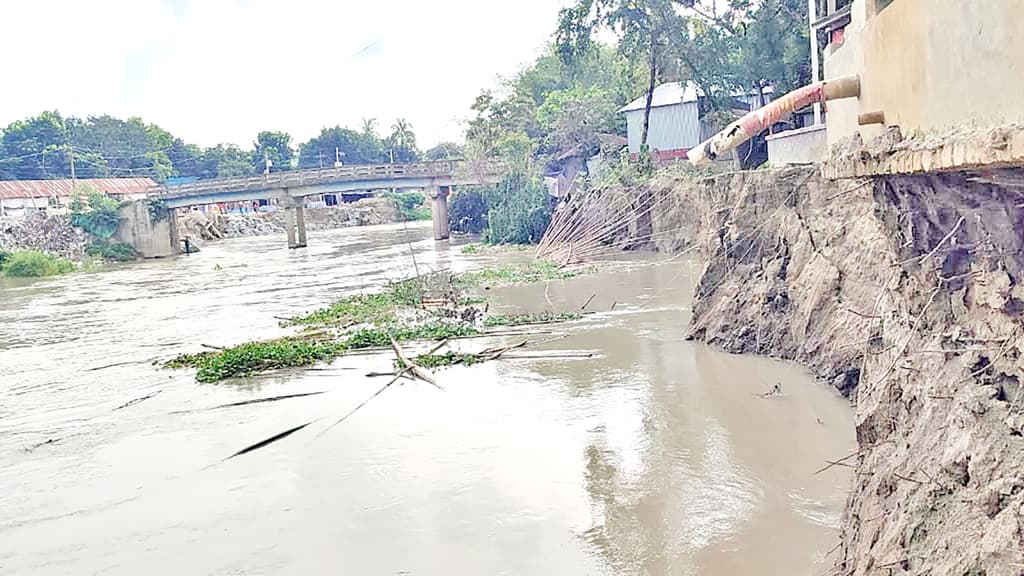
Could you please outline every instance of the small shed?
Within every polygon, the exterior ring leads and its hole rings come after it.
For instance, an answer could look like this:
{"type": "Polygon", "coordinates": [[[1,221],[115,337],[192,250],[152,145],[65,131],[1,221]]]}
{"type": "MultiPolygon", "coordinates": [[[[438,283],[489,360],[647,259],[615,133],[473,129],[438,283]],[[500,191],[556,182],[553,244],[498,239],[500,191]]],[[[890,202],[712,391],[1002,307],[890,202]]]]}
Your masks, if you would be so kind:
{"type": "MultiPolygon", "coordinates": [[[[687,151],[702,142],[702,134],[699,108],[700,92],[696,85],[691,82],[674,82],[660,85],[654,91],[651,107],[648,138],[648,145],[653,154],[659,159],[685,158],[687,151]]],[[[626,114],[627,122],[628,147],[631,154],[639,154],[641,147],[642,135],[647,96],[643,95],[618,111],[626,114]]]]}

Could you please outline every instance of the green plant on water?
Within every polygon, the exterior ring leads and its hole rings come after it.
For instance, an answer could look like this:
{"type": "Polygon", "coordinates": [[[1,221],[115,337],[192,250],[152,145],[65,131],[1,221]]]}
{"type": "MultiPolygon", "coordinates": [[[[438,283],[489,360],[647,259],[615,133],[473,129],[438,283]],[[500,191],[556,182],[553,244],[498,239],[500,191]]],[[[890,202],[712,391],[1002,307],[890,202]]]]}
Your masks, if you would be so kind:
{"type": "Polygon", "coordinates": [[[312,338],[296,336],[267,341],[247,343],[221,351],[181,355],[163,364],[166,368],[197,368],[196,378],[199,382],[212,383],[231,378],[244,377],[271,370],[312,365],[318,362],[329,362],[350,350],[390,346],[392,338],[400,342],[418,340],[436,340],[475,335],[480,333],[470,325],[436,321],[422,325],[364,328],[338,340],[312,338]]]}
{"type": "Polygon", "coordinates": [[[462,247],[461,252],[463,254],[476,254],[479,252],[479,248],[477,244],[469,244],[462,247]]]}
{"type": "Polygon", "coordinates": [[[558,313],[545,312],[536,314],[494,315],[486,318],[483,323],[485,327],[512,326],[519,326],[535,324],[542,324],[573,321],[582,318],[582,314],[578,313],[558,313]]]}
{"type": "MultiPolygon", "coordinates": [[[[447,352],[443,354],[426,354],[417,356],[413,362],[422,368],[431,369],[459,365],[470,366],[479,362],[481,359],[478,355],[470,353],[447,352]]],[[[404,368],[403,364],[400,360],[396,360],[395,365],[396,369],[400,370],[404,368]]]]}
{"type": "Polygon", "coordinates": [[[256,373],[270,370],[311,365],[321,361],[330,361],[345,351],[341,343],[326,341],[318,341],[295,337],[291,337],[272,341],[247,343],[212,355],[198,357],[196,379],[201,382],[211,383],[230,378],[249,376],[256,373]]]}
{"type": "Polygon", "coordinates": [[[76,267],[74,263],[67,259],[50,253],[32,250],[18,250],[4,254],[0,271],[6,277],[43,277],[54,276],[75,271],[76,267]]]}
{"type": "Polygon", "coordinates": [[[568,269],[548,260],[539,259],[523,263],[509,263],[472,272],[460,276],[459,281],[467,286],[514,284],[532,283],[541,281],[562,280],[573,278],[587,271],[587,269],[568,269]]]}
{"type": "Polygon", "coordinates": [[[422,193],[409,191],[388,191],[383,195],[391,201],[398,210],[401,217],[404,221],[429,220],[432,218],[431,209],[425,203],[426,198],[422,193]]]}
{"type": "Polygon", "coordinates": [[[103,238],[94,238],[86,248],[86,255],[113,261],[122,262],[136,260],[137,254],[133,247],[127,243],[111,241],[103,238]]]}
{"type": "Polygon", "coordinates": [[[479,331],[468,324],[440,321],[435,321],[425,324],[409,326],[396,326],[364,328],[352,333],[343,340],[345,347],[352,350],[381,347],[390,346],[392,338],[398,342],[431,340],[438,341],[446,339],[478,335],[479,331]]]}

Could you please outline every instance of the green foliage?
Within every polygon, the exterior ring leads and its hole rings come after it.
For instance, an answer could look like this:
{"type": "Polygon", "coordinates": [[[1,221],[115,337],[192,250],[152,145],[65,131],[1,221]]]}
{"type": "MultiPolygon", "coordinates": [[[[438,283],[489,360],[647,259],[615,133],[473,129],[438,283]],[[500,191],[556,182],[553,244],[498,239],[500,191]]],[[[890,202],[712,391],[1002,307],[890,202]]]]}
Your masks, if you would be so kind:
{"type": "Polygon", "coordinates": [[[274,173],[291,170],[295,154],[291,144],[291,136],[283,132],[263,131],[258,134],[251,157],[251,161],[256,173],[264,173],[267,158],[271,163],[270,171],[274,173]]]}
{"type": "Polygon", "coordinates": [[[113,242],[109,240],[101,238],[95,238],[86,248],[86,254],[106,260],[121,262],[131,261],[136,259],[137,253],[131,245],[121,242],[113,242]]]}
{"type": "Polygon", "coordinates": [[[73,199],[69,207],[71,212],[71,224],[86,231],[90,234],[99,238],[108,239],[114,236],[120,222],[120,209],[121,203],[112,197],[95,190],[84,190],[86,195],[84,201],[80,195],[73,199]]]}
{"type": "Polygon", "coordinates": [[[353,333],[343,341],[346,348],[353,350],[389,346],[392,338],[399,342],[426,340],[433,340],[438,341],[446,339],[478,335],[479,331],[467,324],[442,321],[435,321],[426,324],[407,326],[395,326],[363,328],[353,333]]]}
{"type": "Polygon", "coordinates": [[[412,130],[412,126],[404,119],[398,119],[392,127],[392,133],[388,138],[385,144],[388,150],[388,154],[390,162],[404,163],[417,161],[419,157],[419,153],[416,142],[416,137],[412,130]]]}
{"type": "Polygon", "coordinates": [[[462,247],[460,251],[463,254],[477,254],[479,251],[479,246],[476,244],[469,244],[462,247]]]}
{"type": "Polygon", "coordinates": [[[410,191],[396,190],[389,190],[383,195],[387,198],[392,201],[398,210],[402,219],[406,221],[429,220],[433,217],[430,207],[425,204],[425,197],[422,193],[410,191]]]}
{"type": "Polygon", "coordinates": [[[450,228],[453,232],[469,234],[481,234],[487,229],[487,214],[489,209],[487,198],[488,190],[493,191],[493,187],[470,187],[460,190],[449,199],[449,214],[450,228]]]}
{"type": "Polygon", "coordinates": [[[564,268],[549,260],[531,260],[525,263],[509,263],[498,266],[467,273],[459,277],[459,282],[467,286],[520,284],[554,280],[563,280],[572,278],[582,274],[585,270],[564,268]]]}
{"type": "Polygon", "coordinates": [[[484,327],[513,326],[518,326],[572,321],[580,319],[582,315],[578,313],[558,313],[545,312],[537,314],[495,315],[487,317],[484,321],[484,327]]]}
{"type": "MultiPolygon", "coordinates": [[[[248,376],[258,372],[284,368],[306,366],[322,361],[330,361],[345,351],[342,343],[309,340],[297,337],[292,337],[266,342],[256,342],[244,344],[215,354],[193,356],[197,370],[196,378],[199,382],[212,383],[226,379],[248,376]]],[[[176,365],[181,365],[183,356],[176,359],[176,365]]]]}
{"type": "MultiPolygon", "coordinates": [[[[470,353],[459,353],[450,351],[443,354],[425,354],[417,356],[414,361],[418,366],[428,369],[433,369],[458,365],[470,366],[477,363],[481,362],[482,358],[479,355],[470,353]]],[[[401,361],[395,360],[396,369],[400,369],[404,368],[401,361]]]]}
{"type": "Polygon", "coordinates": [[[154,222],[159,222],[165,220],[169,217],[170,211],[163,199],[155,198],[145,200],[150,219],[154,222]]]}
{"type": "Polygon", "coordinates": [[[374,131],[375,122],[366,121],[362,132],[340,127],[324,128],[318,136],[301,145],[299,151],[299,168],[329,168],[334,166],[335,161],[339,159],[345,164],[369,164],[386,162],[385,144],[374,131]]]}
{"type": "Polygon", "coordinates": [[[2,254],[0,260],[0,270],[6,277],[48,277],[73,272],[76,268],[72,261],[50,253],[32,250],[17,250],[12,252],[2,254]]]}
{"type": "Polygon", "coordinates": [[[340,340],[323,340],[297,336],[268,341],[247,343],[218,352],[207,352],[196,354],[183,354],[165,363],[168,368],[197,368],[196,378],[199,382],[212,383],[231,378],[244,377],[270,370],[311,365],[320,362],[329,362],[350,350],[389,346],[392,339],[400,342],[418,340],[441,340],[455,337],[475,335],[479,332],[469,325],[436,321],[431,323],[413,326],[363,328],[340,340]]]}
{"type": "Polygon", "coordinates": [[[423,153],[424,160],[437,161],[462,158],[463,154],[462,146],[456,143],[450,142],[443,142],[428,150],[423,153]]]}
{"type": "Polygon", "coordinates": [[[540,241],[550,222],[551,216],[551,202],[547,188],[539,178],[521,174],[511,175],[503,179],[496,187],[488,202],[488,220],[485,238],[489,244],[533,244],[540,241]]]}
{"type": "Polygon", "coordinates": [[[346,326],[358,324],[384,324],[396,321],[396,311],[398,307],[417,307],[422,305],[424,278],[412,278],[389,283],[381,293],[359,294],[339,299],[330,306],[304,316],[294,318],[286,322],[286,325],[325,326],[346,326]]]}
{"type": "Polygon", "coordinates": [[[337,325],[344,326],[353,324],[389,322],[395,320],[395,310],[396,302],[388,292],[377,294],[360,294],[338,300],[329,307],[321,309],[307,315],[291,319],[287,324],[292,325],[323,326],[337,325]]]}

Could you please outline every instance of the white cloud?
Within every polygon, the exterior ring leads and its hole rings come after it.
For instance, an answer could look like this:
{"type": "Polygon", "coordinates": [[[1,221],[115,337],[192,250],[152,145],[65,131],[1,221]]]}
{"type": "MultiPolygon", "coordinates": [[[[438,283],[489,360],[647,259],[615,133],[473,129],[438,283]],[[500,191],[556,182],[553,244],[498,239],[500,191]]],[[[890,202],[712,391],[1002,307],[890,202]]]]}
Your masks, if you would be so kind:
{"type": "Polygon", "coordinates": [[[0,21],[5,24],[0,39],[0,54],[6,55],[0,74],[0,126],[50,108],[75,116],[100,115],[139,116],[190,142],[207,145],[230,141],[247,147],[260,130],[286,130],[299,142],[316,135],[322,126],[345,125],[357,127],[363,117],[377,117],[383,130],[400,116],[410,120],[423,146],[460,137],[471,104],[481,89],[493,86],[498,75],[510,75],[536,55],[555,29],[557,11],[567,0],[381,0],[374,2],[344,0],[56,0],[47,2],[0,1],[0,21]]]}

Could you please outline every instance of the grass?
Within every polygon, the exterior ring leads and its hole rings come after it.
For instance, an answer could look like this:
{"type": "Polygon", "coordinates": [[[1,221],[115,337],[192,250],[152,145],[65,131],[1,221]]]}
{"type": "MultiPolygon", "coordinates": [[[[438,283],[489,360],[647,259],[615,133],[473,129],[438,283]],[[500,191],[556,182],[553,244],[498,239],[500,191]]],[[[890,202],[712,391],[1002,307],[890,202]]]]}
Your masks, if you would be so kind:
{"type": "Polygon", "coordinates": [[[50,253],[33,250],[17,250],[12,252],[4,252],[0,257],[0,271],[6,277],[43,277],[54,276],[75,271],[76,267],[74,263],[67,259],[50,253]]]}
{"type": "Polygon", "coordinates": [[[537,314],[495,315],[487,317],[484,321],[484,327],[513,326],[521,326],[526,325],[573,321],[582,318],[582,315],[578,313],[557,313],[545,312],[537,314]]]}
{"type": "Polygon", "coordinates": [[[461,254],[477,254],[479,251],[479,246],[476,244],[467,244],[461,248],[461,254]]]}
{"type": "Polygon", "coordinates": [[[476,335],[480,332],[470,325],[437,321],[415,326],[400,326],[365,328],[339,339],[313,339],[296,336],[267,341],[246,343],[226,350],[181,355],[165,363],[164,368],[197,368],[196,380],[205,383],[215,383],[226,379],[244,377],[271,370],[307,366],[320,362],[329,362],[351,350],[390,346],[392,337],[398,342],[421,340],[440,340],[462,336],[476,335]]]}
{"type": "Polygon", "coordinates": [[[549,260],[532,260],[526,263],[511,263],[467,273],[459,278],[460,282],[468,286],[520,284],[554,280],[563,280],[573,278],[587,271],[583,269],[566,269],[549,260]]]}
{"type": "Polygon", "coordinates": [[[388,284],[384,291],[377,293],[352,295],[336,301],[330,306],[304,316],[296,317],[284,323],[289,326],[345,326],[357,324],[387,324],[397,321],[396,311],[400,307],[415,307],[421,305],[423,298],[423,288],[419,279],[414,278],[388,284]]]}

